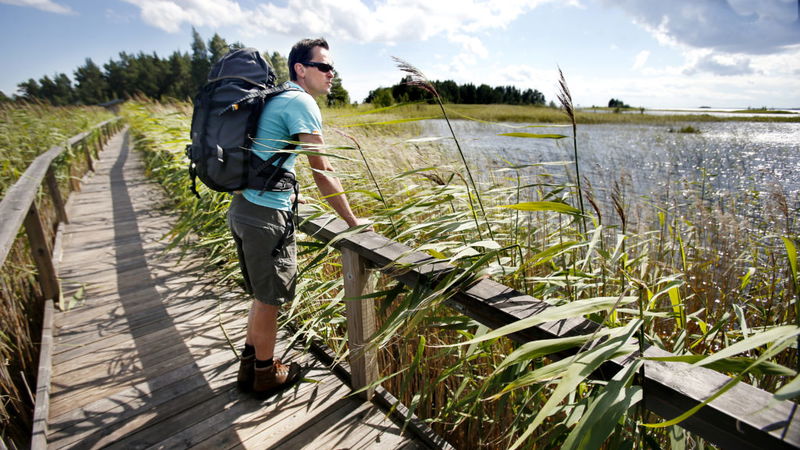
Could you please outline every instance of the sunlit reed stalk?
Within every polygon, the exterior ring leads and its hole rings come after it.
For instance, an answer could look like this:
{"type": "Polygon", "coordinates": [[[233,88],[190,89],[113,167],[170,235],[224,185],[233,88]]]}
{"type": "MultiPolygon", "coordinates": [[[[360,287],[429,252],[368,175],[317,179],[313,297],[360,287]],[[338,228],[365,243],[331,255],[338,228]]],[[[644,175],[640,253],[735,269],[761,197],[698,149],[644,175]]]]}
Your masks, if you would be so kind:
{"type": "Polygon", "coordinates": [[[392,217],[389,213],[389,207],[386,201],[383,193],[374,174],[358,140],[351,136],[335,128],[334,131],[353,142],[360,154],[369,175],[375,187],[387,213],[391,225],[394,237],[398,235],[398,231],[392,217]]]}
{"type": "Polygon", "coordinates": [[[556,95],[571,123],[573,131],[572,135],[573,139],[574,161],[575,166],[577,187],[582,218],[583,232],[585,233],[587,230],[581,183],[581,179],[579,167],[577,141],[577,130],[575,114],[571,94],[562,71],[559,67],[559,93],[556,95]]]}
{"type": "Polygon", "coordinates": [[[482,239],[479,222],[475,210],[471,195],[469,194],[470,190],[474,190],[477,201],[485,222],[491,239],[495,240],[490,222],[484,208],[480,193],[468,163],[452,126],[441,98],[438,92],[435,88],[420,70],[406,61],[396,57],[392,57],[400,69],[411,76],[411,81],[406,84],[420,87],[433,95],[443,115],[462,161],[468,176],[470,182],[467,186],[468,190],[468,197],[479,236],[482,239]]]}

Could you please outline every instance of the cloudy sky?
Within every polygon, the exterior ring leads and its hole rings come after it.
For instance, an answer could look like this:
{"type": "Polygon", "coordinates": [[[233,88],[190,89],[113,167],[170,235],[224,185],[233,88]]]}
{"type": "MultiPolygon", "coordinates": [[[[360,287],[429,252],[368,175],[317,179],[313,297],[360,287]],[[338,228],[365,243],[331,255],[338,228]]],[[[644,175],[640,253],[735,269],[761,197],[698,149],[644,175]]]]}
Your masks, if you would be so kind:
{"type": "Polygon", "coordinates": [[[101,65],[121,52],[155,52],[160,56],[190,49],[192,25],[207,40],[216,32],[227,40],[286,55],[293,42],[303,37],[325,36],[331,44],[335,65],[353,99],[361,101],[371,89],[396,83],[401,77],[390,56],[400,57],[419,67],[429,78],[535,88],[554,101],[558,66],[563,70],[577,105],[605,105],[612,96],[632,105],[660,108],[703,106],[800,108],[800,0],[282,0],[0,0],[0,54],[4,62],[0,77],[0,90],[12,95],[18,82],[62,72],[70,75],[88,56],[101,65]]]}

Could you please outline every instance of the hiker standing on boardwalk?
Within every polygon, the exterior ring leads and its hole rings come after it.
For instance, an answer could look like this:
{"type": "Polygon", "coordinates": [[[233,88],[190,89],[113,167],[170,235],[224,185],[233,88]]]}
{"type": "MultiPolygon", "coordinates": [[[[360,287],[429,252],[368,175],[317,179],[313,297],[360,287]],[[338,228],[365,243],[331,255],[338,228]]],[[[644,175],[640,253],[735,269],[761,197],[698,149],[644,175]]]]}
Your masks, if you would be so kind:
{"type": "MultiPolygon", "coordinates": [[[[237,246],[239,260],[248,292],[254,297],[249,314],[245,345],[242,352],[237,380],[240,388],[261,395],[268,395],[290,386],[300,378],[300,366],[295,362],[286,364],[274,358],[274,350],[277,336],[277,317],[280,306],[293,300],[297,274],[296,253],[292,212],[295,192],[287,191],[281,192],[247,189],[234,195],[228,213],[228,223],[237,246]]],[[[268,101],[260,117],[253,150],[264,160],[286,146],[286,141],[299,141],[315,152],[323,152],[322,120],[320,109],[313,98],[329,93],[334,75],[327,41],[320,39],[303,39],[293,46],[288,58],[290,80],[296,90],[287,90],[268,101]]],[[[358,219],[352,211],[338,179],[323,174],[334,169],[324,155],[308,155],[308,163],[314,171],[313,178],[320,192],[334,209],[350,227],[368,223],[365,219],[358,219]]],[[[283,168],[293,172],[296,154],[292,154],[283,164],[283,168]]]]}

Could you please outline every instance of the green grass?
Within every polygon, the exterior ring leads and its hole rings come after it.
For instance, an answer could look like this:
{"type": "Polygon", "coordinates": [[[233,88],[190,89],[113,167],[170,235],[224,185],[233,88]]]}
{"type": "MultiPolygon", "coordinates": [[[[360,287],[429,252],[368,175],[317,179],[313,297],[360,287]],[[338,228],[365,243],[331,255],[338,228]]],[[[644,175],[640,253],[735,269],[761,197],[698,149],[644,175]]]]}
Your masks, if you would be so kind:
{"type": "MultiPolygon", "coordinates": [[[[435,116],[439,106],[417,104],[373,112],[363,108],[326,111],[326,140],[339,157],[334,164],[359,215],[372,217],[378,232],[464,269],[464,276],[444,279],[435,288],[409,291],[385,276],[379,277],[375,305],[382,324],[375,337],[386,387],[458,447],[493,448],[517,445],[527,448],[581,447],[582,430],[591,426],[608,448],[649,438],[662,446],[705,446],[697,436],[674,437],[669,428],[643,431],[636,424],[658,420],[634,407],[641,399],[641,390],[633,382],[633,372],[623,373],[615,383],[598,383],[570,370],[571,364],[554,362],[547,356],[565,345],[580,346],[580,342],[539,342],[540,351],[526,350],[442,304],[448,294],[483,275],[555,305],[564,317],[585,317],[603,324],[601,333],[610,337],[603,345],[579,353],[576,360],[591,367],[624,350],[630,351],[625,336],[643,337],[649,343],[678,354],[711,355],[737,344],[747,361],[719,360],[712,367],[765,390],[775,391],[792,379],[797,362],[793,330],[796,322],[794,269],[784,239],[798,243],[796,214],[784,196],[728,198],[732,204],[751,203],[766,213],[758,220],[730,216],[730,205],[709,205],[697,185],[687,179],[686,190],[657,205],[641,203],[617,194],[617,221],[589,214],[585,231],[574,211],[578,198],[575,186],[554,184],[549,174],[564,167],[507,168],[503,173],[484,169],[487,181],[468,187],[461,157],[435,142],[408,141],[416,136],[413,118],[435,116]],[[475,221],[475,190],[480,192],[488,218],[475,221]],[[618,415],[604,415],[603,397],[617,398],[618,415]],[[778,371],[765,370],[767,362],[784,367],[778,371]],[[627,216],[635,207],[639,222],[627,216]],[[488,239],[488,222],[495,236],[488,239]]],[[[204,191],[199,201],[189,193],[182,148],[188,135],[188,105],[128,104],[126,113],[152,176],[165,186],[181,216],[172,236],[190,252],[203,252],[223,282],[240,283],[234,249],[223,219],[228,197],[204,191]]],[[[344,359],[347,352],[338,251],[301,236],[299,249],[302,272],[295,301],[284,311],[283,320],[292,320],[300,329],[296,340],[322,339],[344,359]]],[[[510,121],[512,117],[539,122],[561,123],[557,111],[504,106],[490,107],[446,105],[450,117],[468,116],[479,120],[510,121]]],[[[308,166],[299,162],[297,174],[312,207],[330,211],[316,195],[308,166]]]]}
{"type": "MultiPolygon", "coordinates": [[[[568,120],[561,110],[552,108],[514,105],[460,105],[454,104],[445,106],[452,119],[464,119],[482,121],[552,124],[567,124],[568,120]]],[[[772,122],[800,122],[800,114],[784,117],[761,117],[757,116],[719,117],[708,114],[680,114],[658,115],[633,113],[617,114],[605,112],[594,113],[584,108],[576,110],[576,119],[578,124],[599,124],[603,123],[622,124],[671,124],[681,122],[714,122],[737,121],[772,122]]],[[[417,103],[383,109],[376,112],[367,104],[352,108],[326,110],[326,119],[337,126],[348,127],[370,127],[367,124],[433,117],[441,118],[441,113],[437,105],[422,103],[417,103]]],[[[384,130],[385,125],[374,125],[375,131],[384,130]]]]}
{"type": "Polygon", "coordinates": [[[0,197],[18,178],[38,155],[48,150],[53,146],[64,143],[67,139],[113,116],[108,110],[96,107],[56,107],[44,104],[32,104],[0,103],[0,197]]]}

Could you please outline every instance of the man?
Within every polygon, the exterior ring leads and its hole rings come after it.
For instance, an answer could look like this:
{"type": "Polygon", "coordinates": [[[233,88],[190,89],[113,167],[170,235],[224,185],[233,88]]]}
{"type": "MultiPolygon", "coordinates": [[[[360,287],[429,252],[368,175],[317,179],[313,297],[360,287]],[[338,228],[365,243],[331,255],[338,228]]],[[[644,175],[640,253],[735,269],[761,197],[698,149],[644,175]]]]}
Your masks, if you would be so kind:
{"type": "MultiPolygon", "coordinates": [[[[249,314],[245,345],[241,358],[237,381],[241,389],[265,396],[289,387],[299,379],[301,367],[295,362],[285,364],[273,358],[277,332],[277,316],[280,305],[293,299],[296,277],[296,255],[292,217],[293,192],[276,192],[247,189],[233,197],[228,214],[228,222],[237,245],[239,260],[247,290],[254,298],[249,314]]],[[[291,82],[296,89],[279,94],[268,102],[261,116],[253,148],[260,157],[266,160],[276,151],[287,146],[286,141],[299,141],[315,152],[324,152],[319,146],[323,145],[321,112],[313,97],[329,93],[334,75],[327,41],[320,39],[303,39],[293,47],[289,55],[288,63],[291,82]]],[[[365,219],[358,219],[352,211],[338,179],[322,174],[333,169],[325,155],[308,155],[309,166],[314,169],[313,178],[319,190],[333,208],[351,227],[368,223],[365,219]]],[[[296,157],[293,153],[283,164],[283,168],[293,172],[296,157]]]]}

